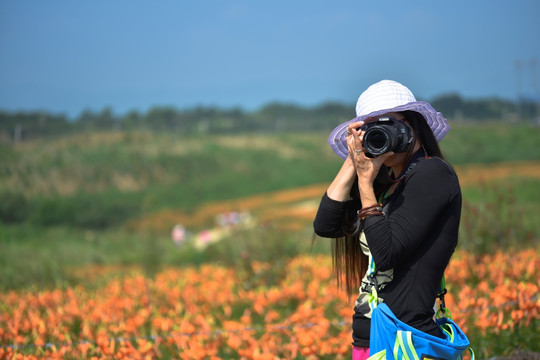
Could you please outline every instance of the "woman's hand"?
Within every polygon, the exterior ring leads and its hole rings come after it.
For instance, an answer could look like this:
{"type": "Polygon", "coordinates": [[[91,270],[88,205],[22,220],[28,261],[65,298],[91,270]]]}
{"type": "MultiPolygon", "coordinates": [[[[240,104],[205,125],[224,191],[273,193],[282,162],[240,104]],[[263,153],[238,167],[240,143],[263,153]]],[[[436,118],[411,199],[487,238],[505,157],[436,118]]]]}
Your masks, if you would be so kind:
{"type": "Polygon", "coordinates": [[[363,120],[359,122],[352,123],[348,126],[347,135],[348,133],[347,140],[349,152],[349,156],[355,168],[359,183],[359,186],[366,185],[372,185],[382,165],[386,159],[394,154],[392,151],[373,158],[367,157],[364,151],[363,144],[364,132],[359,128],[364,124],[363,120]]]}

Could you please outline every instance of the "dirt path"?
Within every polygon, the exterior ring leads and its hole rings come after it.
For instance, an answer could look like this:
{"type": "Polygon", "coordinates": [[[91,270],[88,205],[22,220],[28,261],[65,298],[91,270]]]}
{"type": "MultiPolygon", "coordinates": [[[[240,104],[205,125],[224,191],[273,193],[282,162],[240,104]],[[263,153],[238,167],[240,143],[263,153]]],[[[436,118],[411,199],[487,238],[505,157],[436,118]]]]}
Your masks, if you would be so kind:
{"type": "Polygon", "coordinates": [[[509,162],[494,164],[483,164],[469,165],[455,168],[460,180],[461,186],[467,186],[474,185],[488,181],[502,179],[510,177],[516,177],[536,179],[540,179],[540,161],[532,161],[528,162],[509,162]]]}

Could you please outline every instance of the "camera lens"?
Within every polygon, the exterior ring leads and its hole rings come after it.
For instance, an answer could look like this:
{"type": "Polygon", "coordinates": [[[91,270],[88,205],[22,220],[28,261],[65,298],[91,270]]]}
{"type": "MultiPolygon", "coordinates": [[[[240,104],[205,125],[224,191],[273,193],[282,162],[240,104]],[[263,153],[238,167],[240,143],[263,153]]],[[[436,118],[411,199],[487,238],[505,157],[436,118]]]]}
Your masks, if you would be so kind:
{"type": "Polygon", "coordinates": [[[373,130],[370,134],[368,141],[370,148],[377,150],[384,148],[387,143],[387,137],[385,133],[381,131],[377,130],[373,130]]]}
{"type": "Polygon", "coordinates": [[[385,128],[379,127],[374,127],[369,129],[364,136],[364,147],[366,148],[367,152],[375,156],[388,152],[390,149],[391,144],[391,140],[388,133],[385,128]]]}

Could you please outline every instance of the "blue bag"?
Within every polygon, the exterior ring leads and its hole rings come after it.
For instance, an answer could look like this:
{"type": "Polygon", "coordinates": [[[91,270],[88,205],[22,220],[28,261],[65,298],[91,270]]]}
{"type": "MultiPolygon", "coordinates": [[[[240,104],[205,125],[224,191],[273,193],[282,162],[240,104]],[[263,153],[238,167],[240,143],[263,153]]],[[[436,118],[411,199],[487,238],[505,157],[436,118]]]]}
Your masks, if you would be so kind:
{"type": "Polygon", "coordinates": [[[370,347],[370,360],[380,359],[411,360],[434,359],[461,359],[463,353],[469,348],[470,343],[463,331],[451,320],[445,317],[436,320],[438,325],[443,331],[445,338],[440,338],[418,330],[397,319],[390,309],[386,304],[382,303],[375,308],[372,313],[371,324],[370,347]]]}
{"type": "Polygon", "coordinates": [[[389,307],[384,303],[379,303],[377,291],[378,286],[375,280],[376,268],[372,257],[370,254],[370,264],[368,270],[368,274],[371,284],[370,306],[372,310],[370,330],[370,356],[368,360],[453,360],[462,359],[463,353],[468,349],[472,360],[474,360],[474,353],[471,348],[469,340],[459,326],[452,321],[450,312],[444,307],[444,296],[446,292],[444,275],[441,284],[441,290],[438,295],[441,301],[441,306],[437,314],[436,322],[444,335],[443,339],[418,330],[397,319],[389,307]]]}

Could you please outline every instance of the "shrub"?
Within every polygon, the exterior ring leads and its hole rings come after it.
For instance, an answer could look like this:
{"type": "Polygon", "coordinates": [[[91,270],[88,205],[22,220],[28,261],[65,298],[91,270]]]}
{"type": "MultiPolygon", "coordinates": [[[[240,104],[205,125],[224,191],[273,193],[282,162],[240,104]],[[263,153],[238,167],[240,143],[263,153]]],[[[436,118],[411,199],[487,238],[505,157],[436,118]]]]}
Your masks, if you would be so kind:
{"type": "Polygon", "coordinates": [[[8,191],[0,193],[0,221],[6,224],[18,223],[24,221],[27,217],[29,213],[30,208],[29,203],[25,196],[21,193],[7,192],[8,191]]]}
{"type": "Polygon", "coordinates": [[[535,233],[538,227],[536,222],[530,223],[530,216],[527,212],[528,204],[524,201],[516,201],[516,195],[523,197],[527,190],[527,182],[521,182],[521,188],[512,186],[506,187],[484,184],[476,195],[482,200],[464,199],[461,220],[459,246],[468,251],[478,254],[492,253],[501,249],[521,249],[533,246],[538,239],[535,233]]]}
{"type": "Polygon", "coordinates": [[[56,197],[37,200],[33,211],[31,220],[38,225],[47,226],[65,225],[79,228],[90,229],[105,229],[122,223],[139,210],[139,207],[132,202],[121,199],[107,198],[103,196],[94,196],[87,194],[68,198],[64,198],[56,197]]]}

